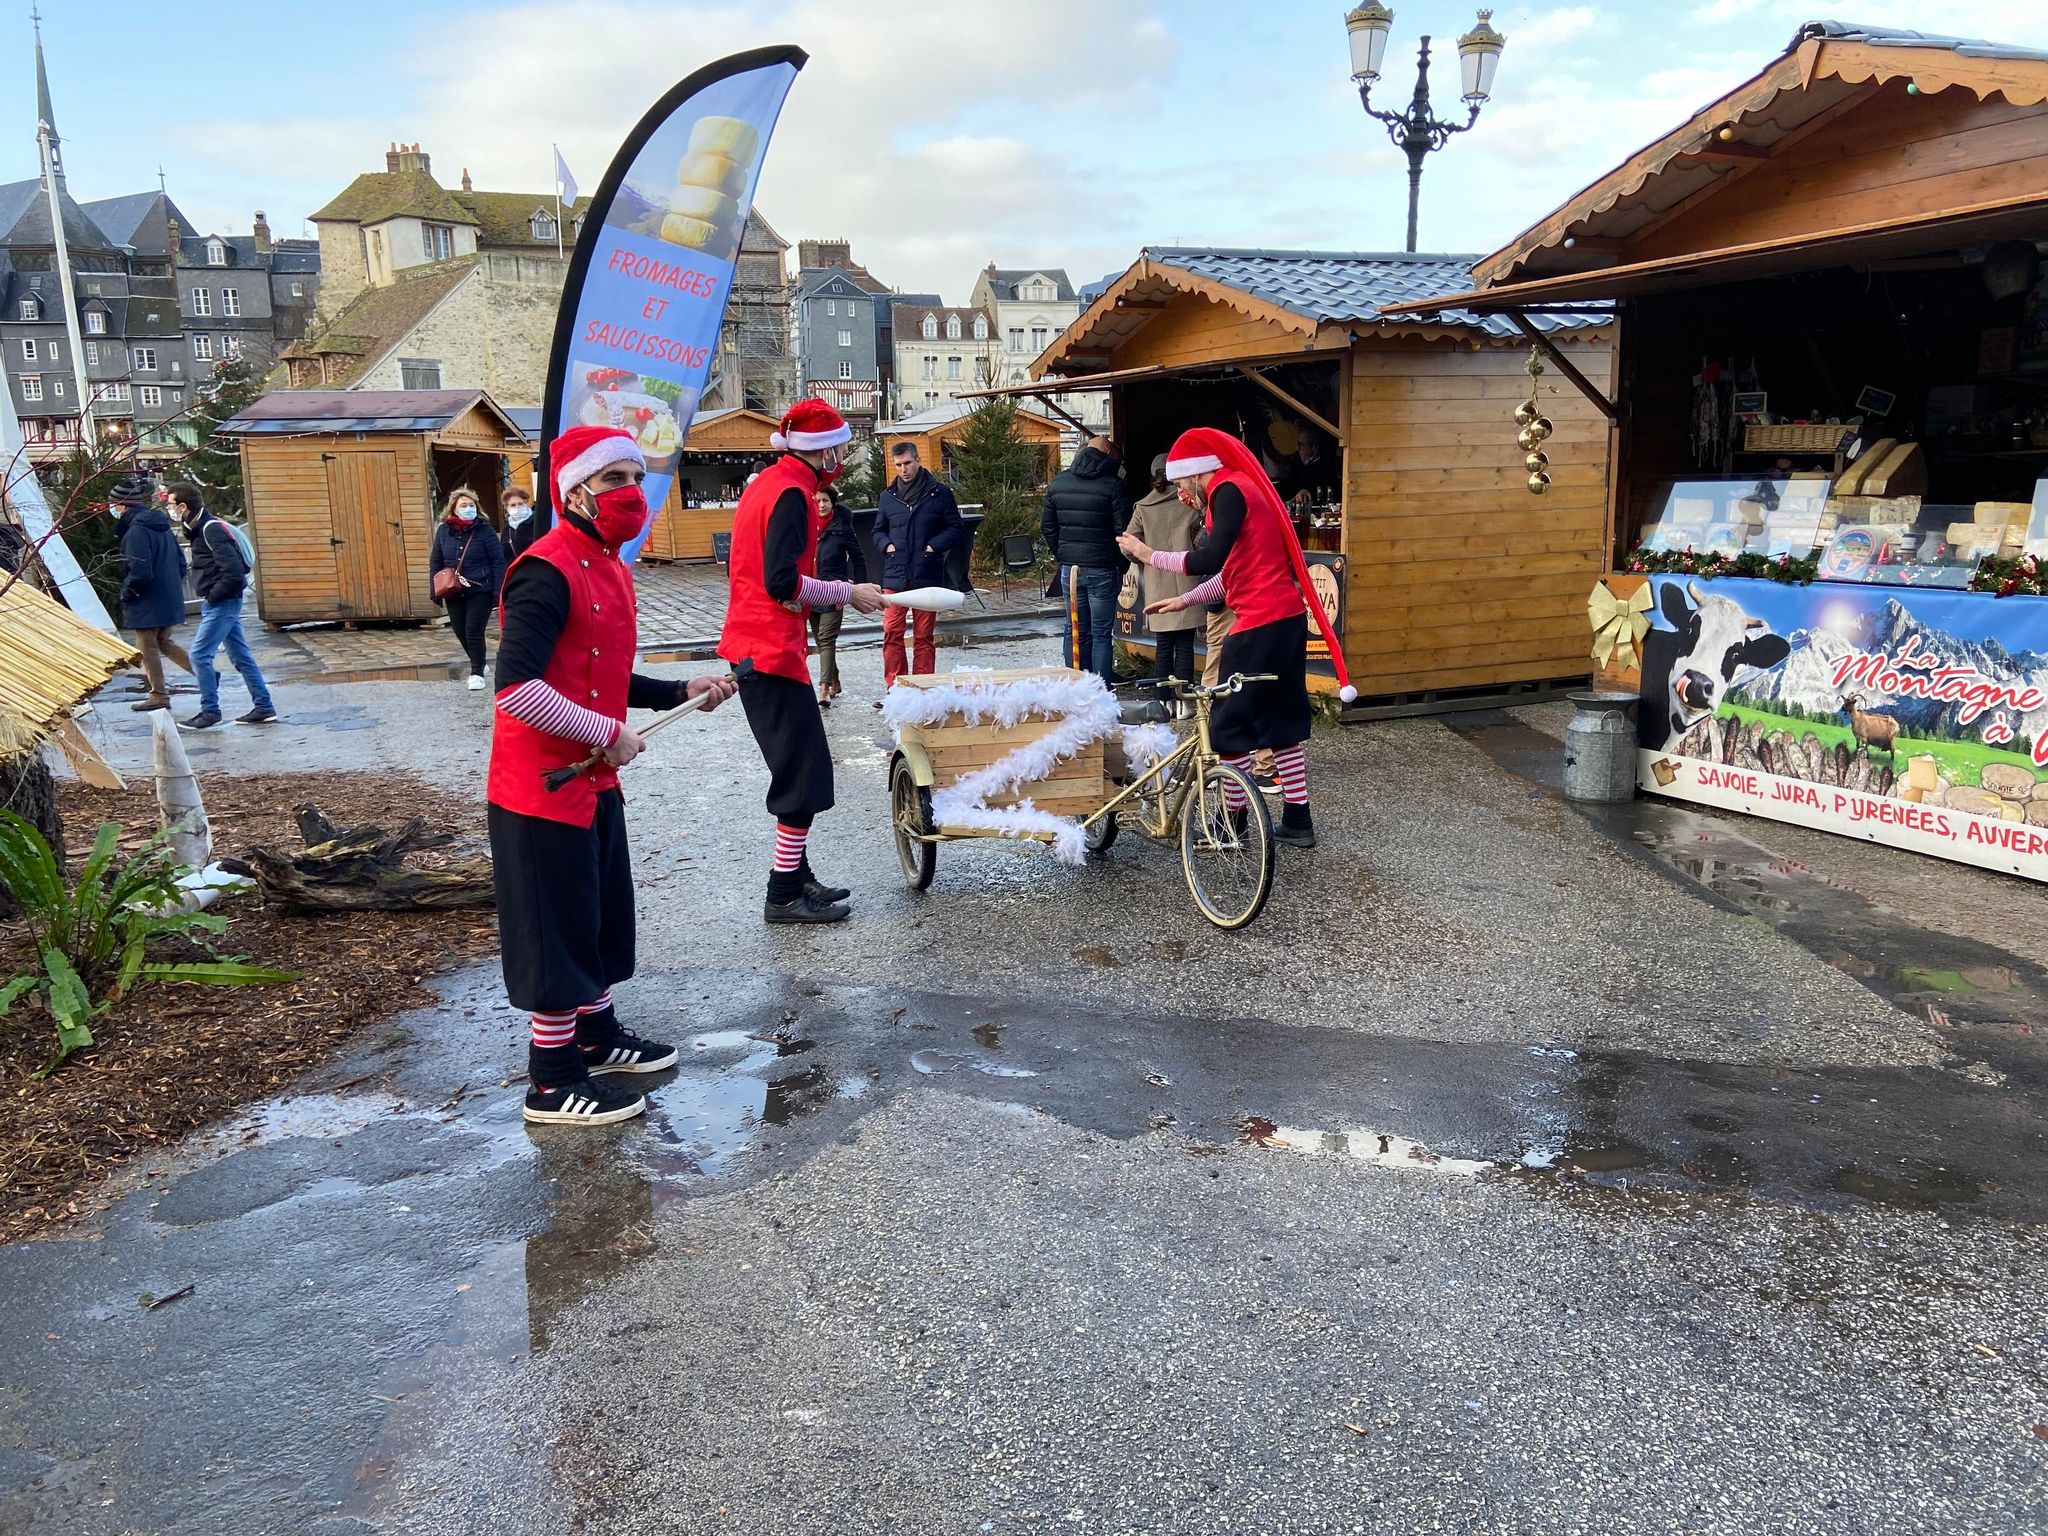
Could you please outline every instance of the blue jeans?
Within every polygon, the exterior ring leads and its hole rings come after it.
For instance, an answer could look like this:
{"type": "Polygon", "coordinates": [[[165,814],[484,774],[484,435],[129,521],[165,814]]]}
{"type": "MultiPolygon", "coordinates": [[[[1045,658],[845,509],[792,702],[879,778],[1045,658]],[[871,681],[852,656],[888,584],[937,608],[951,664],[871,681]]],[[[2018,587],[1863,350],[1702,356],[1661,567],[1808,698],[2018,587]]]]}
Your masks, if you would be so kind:
{"type": "Polygon", "coordinates": [[[1067,667],[1095,671],[1108,684],[1115,685],[1114,638],[1118,594],[1122,581],[1121,569],[1072,566],[1065,571],[1068,606],[1068,618],[1063,649],[1064,660],[1067,667]]]}
{"type": "Polygon", "coordinates": [[[199,684],[201,713],[219,714],[219,678],[214,662],[215,653],[224,643],[233,665],[248,688],[252,704],[261,710],[274,708],[266,684],[244,634],[241,622],[242,598],[219,603],[203,603],[198,628],[190,647],[192,668],[199,684]]]}

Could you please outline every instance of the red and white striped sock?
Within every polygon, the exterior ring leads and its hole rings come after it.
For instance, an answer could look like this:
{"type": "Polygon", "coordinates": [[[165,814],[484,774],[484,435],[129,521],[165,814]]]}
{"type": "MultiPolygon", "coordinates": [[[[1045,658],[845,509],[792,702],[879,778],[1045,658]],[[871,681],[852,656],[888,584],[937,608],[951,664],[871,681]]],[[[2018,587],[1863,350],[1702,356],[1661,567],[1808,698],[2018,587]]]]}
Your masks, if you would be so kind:
{"type": "Polygon", "coordinates": [[[571,1044],[574,1039],[578,1010],[572,1009],[560,1012],[535,1012],[531,1015],[532,1045],[539,1049],[557,1049],[571,1044]]]}
{"type": "Polygon", "coordinates": [[[613,1008],[613,1001],[611,992],[608,988],[599,998],[592,1002],[579,1007],[577,1011],[578,1015],[589,1015],[613,1008]]]}
{"type": "Polygon", "coordinates": [[[809,827],[790,827],[778,821],[776,825],[772,871],[777,874],[793,874],[799,870],[804,860],[809,827]]]}
{"type": "Polygon", "coordinates": [[[1293,805],[1307,805],[1309,799],[1304,744],[1296,745],[1274,751],[1274,769],[1281,789],[1284,802],[1293,805]]]}
{"type": "MultiPolygon", "coordinates": [[[[1233,778],[1225,780],[1224,797],[1226,808],[1233,810],[1246,809],[1248,802],[1239,780],[1233,778]]],[[[1222,759],[1227,766],[1237,769],[1248,777],[1251,771],[1251,754],[1233,755],[1222,759]]]]}

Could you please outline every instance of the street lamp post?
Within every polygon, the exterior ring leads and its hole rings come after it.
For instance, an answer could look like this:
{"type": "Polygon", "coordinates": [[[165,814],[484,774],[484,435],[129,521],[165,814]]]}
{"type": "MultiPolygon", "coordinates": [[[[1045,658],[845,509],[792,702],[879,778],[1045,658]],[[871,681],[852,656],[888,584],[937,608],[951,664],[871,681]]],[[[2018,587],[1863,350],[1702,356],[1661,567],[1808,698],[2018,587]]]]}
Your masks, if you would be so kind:
{"type": "Polygon", "coordinates": [[[1373,109],[1369,91],[1380,76],[1380,67],[1395,14],[1378,0],[1366,0],[1346,15],[1354,80],[1358,85],[1364,111],[1387,127],[1392,143],[1404,152],[1409,164],[1408,252],[1417,250],[1419,193],[1425,155],[1444,146],[1452,134],[1471,129],[1490,95],[1505,37],[1491,26],[1491,10],[1480,9],[1474,29],[1459,39],[1463,99],[1470,109],[1465,123],[1443,122],[1432,115],[1428,81],[1431,38],[1422,37],[1415,94],[1405,113],[1373,109]]]}

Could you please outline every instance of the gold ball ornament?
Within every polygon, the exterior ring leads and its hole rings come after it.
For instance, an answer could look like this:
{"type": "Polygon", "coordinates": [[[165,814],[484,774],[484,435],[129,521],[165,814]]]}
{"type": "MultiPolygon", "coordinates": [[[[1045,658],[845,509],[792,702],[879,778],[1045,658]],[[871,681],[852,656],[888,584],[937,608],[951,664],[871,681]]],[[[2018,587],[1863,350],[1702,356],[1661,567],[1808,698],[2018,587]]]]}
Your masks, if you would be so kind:
{"type": "Polygon", "coordinates": [[[1532,494],[1541,495],[1546,493],[1550,485],[1550,478],[1546,473],[1539,471],[1529,475],[1529,489],[1532,494]]]}
{"type": "Polygon", "coordinates": [[[1528,427],[1540,418],[1540,413],[1534,401],[1530,399],[1518,405],[1514,413],[1514,419],[1519,427],[1528,427]]]}
{"type": "Polygon", "coordinates": [[[1549,461],[1547,455],[1540,451],[1529,453],[1525,459],[1525,468],[1534,474],[1548,469],[1549,461]]]}
{"type": "Polygon", "coordinates": [[[1539,421],[1524,427],[1518,435],[1517,442],[1526,451],[1536,451],[1551,433],[1545,429],[1545,423],[1539,421]]]}

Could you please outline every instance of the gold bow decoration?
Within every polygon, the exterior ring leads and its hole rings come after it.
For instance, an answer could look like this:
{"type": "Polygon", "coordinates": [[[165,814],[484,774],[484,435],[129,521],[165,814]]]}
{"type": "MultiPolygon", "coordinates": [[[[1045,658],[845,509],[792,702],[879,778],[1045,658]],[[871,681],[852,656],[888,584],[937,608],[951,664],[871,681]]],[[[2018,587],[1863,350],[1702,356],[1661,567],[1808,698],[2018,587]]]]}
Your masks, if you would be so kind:
{"type": "Polygon", "coordinates": [[[1596,585],[1588,599],[1589,616],[1594,634],[1591,657],[1604,668],[1612,661],[1624,670],[1640,664],[1638,644],[1651,625],[1647,615],[1653,603],[1652,585],[1646,581],[1628,598],[1618,597],[1604,581],[1596,585]]]}

